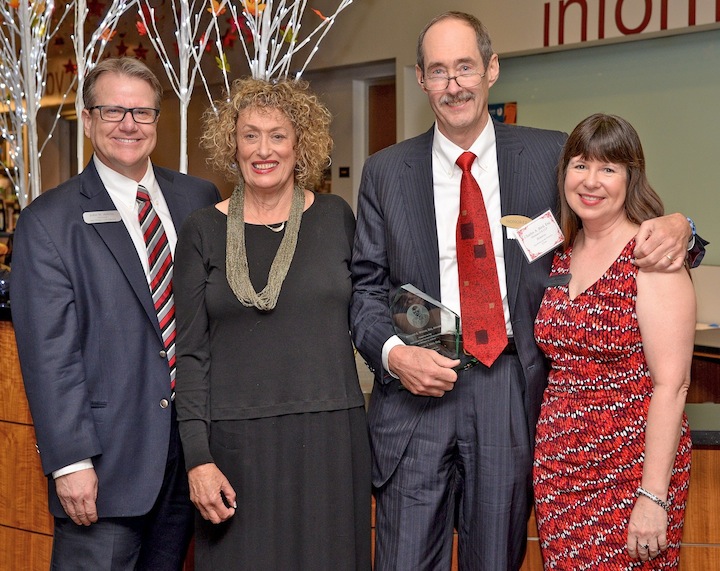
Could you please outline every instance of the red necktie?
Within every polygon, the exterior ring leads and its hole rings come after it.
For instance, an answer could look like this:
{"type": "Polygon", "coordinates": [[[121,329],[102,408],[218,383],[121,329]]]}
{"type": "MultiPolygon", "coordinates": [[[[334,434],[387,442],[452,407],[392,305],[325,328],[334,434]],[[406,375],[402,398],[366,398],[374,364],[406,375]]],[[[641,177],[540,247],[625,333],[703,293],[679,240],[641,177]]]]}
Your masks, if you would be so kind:
{"type": "Polygon", "coordinates": [[[462,170],[460,197],[460,209],[456,231],[456,241],[459,281],[463,346],[465,350],[489,367],[503,351],[507,344],[507,334],[494,253],[488,219],[481,190],[470,169],[476,157],[472,152],[464,152],[455,162],[462,170]]]}
{"type": "Polygon", "coordinates": [[[172,285],[173,263],[168,240],[161,221],[152,205],[147,189],[140,185],[137,191],[138,216],[147,250],[150,282],[150,289],[162,336],[170,371],[170,389],[174,391],[176,371],[175,341],[176,333],[174,297],[172,285]]]}

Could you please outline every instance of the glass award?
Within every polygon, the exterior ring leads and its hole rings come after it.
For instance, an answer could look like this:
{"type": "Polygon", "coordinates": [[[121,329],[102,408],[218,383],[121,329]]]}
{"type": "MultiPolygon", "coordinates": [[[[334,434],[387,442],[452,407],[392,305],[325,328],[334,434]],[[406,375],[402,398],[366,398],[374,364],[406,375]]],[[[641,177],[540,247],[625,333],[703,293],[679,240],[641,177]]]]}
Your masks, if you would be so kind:
{"type": "Polygon", "coordinates": [[[462,352],[461,340],[460,317],[455,313],[411,284],[405,284],[399,288],[391,305],[391,311],[395,331],[399,338],[406,344],[431,349],[451,359],[459,359],[462,352]]]}

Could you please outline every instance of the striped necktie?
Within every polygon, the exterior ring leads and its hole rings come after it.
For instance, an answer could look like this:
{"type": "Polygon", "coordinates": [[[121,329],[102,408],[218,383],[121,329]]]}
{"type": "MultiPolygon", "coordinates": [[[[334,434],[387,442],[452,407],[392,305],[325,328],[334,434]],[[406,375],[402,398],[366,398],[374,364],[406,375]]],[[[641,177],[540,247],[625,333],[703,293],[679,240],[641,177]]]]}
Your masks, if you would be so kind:
{"type": "Polygon", "coordinates": [[[176,332],[175,309],[172,282],[173,268],[173,262],[167,237],[161,221],[152,205],[148,191],[145,187],[139,184],[136,199],[138,210],[138,216],[147,251],[150,283],[150,289],[162,336],[170,371],[170,383],[171,389],[174,393],[176,370],[175,342],[176,332]]]}
{"type": "Polygon", "coordinates": [[[460,197],[460,209],[456,232],[456,240],[460,295],[463,348],[487,366],[490,367],[506,346],[508,342],[496,263],[487,214],[481,190],[471,171],[471,167],[476,157],[472,152],[465,152],[455,161],[462,170],[460,197]]]}

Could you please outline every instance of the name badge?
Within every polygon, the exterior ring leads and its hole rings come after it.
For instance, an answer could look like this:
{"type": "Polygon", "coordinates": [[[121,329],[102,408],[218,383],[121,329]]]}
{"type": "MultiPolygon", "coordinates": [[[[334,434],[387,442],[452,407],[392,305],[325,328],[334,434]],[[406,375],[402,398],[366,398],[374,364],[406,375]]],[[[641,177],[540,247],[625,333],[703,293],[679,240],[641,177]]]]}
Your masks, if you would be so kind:
{"type": "Polygon", "coordinates": [[[506,235],[508,240],[517,240],[517,229],[532,221],[531,218],[521,215],[506,215],[500,218],[501,223],[506,229],[506,235]]]}
{"type": "Polygon", "coordinates": [[[121,221],[120,213],[116,210],[110,210],[106,211],[92,211],[83,213],[83,221],[87,224],[96,224],[117,222],[121,221]]]}
{"type": "Polygon", "coordinates": [[[564,237],[560,228],[551,211],[547,211],[521,227],[517,229],[517,239],[528,261],[532,263],[555,248],[563,242],[564,237]]]}

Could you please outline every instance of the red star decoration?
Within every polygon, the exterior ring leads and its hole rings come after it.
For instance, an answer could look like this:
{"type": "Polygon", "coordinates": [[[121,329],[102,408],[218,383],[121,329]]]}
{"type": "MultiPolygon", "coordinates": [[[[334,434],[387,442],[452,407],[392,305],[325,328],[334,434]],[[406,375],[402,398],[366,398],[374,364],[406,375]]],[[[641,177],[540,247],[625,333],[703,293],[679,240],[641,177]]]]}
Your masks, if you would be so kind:
{"type": "Polygon", "coordinates": [[[129,47],[123,42],[125,41],[121,39],[120,43],[116,46],[117,51],[119,56],[121,57],[126,55],[128,51],[129,47]]]}
{"type": "Polygon", "coordinates": [[[101,17],[103,13],[105,7],[105,3],[101,2],[98,0],[91,0],[87,2],[88,14],[94,16],[101,17]]]}
{"type": "Polygon", "coordinates": [[[68,63],[64,64],[64,68],[66,73],[75,75],[77,72],[77,68],[76,64],[71,60],[73,59],[68,59],[68,63]]]}
{"type": "Polygon", "coordinates": [[[238,39],[238,35],[236,31],[232,29],[228,29],[222,37],[222,43],[223,47],[228,48],[233,48],[235,43],[238,39]]]}
{"type": "Polygon", "coordinates": [[[206,42],[204,50],[207,54],[208,53],[212,50],[212,44],[209,40],[207,41],[206,41],[206,37],[203,33],[198,43],[198,47],[204,43],[202,42],[206,42]]]}
{"type": "Polygon", "coordinates": [[[137,58],[143,60],[145,60],[148,52],[148,49],[143,47],[141,41],[135,49],[134,48],[134,53],[137,58]]]}

